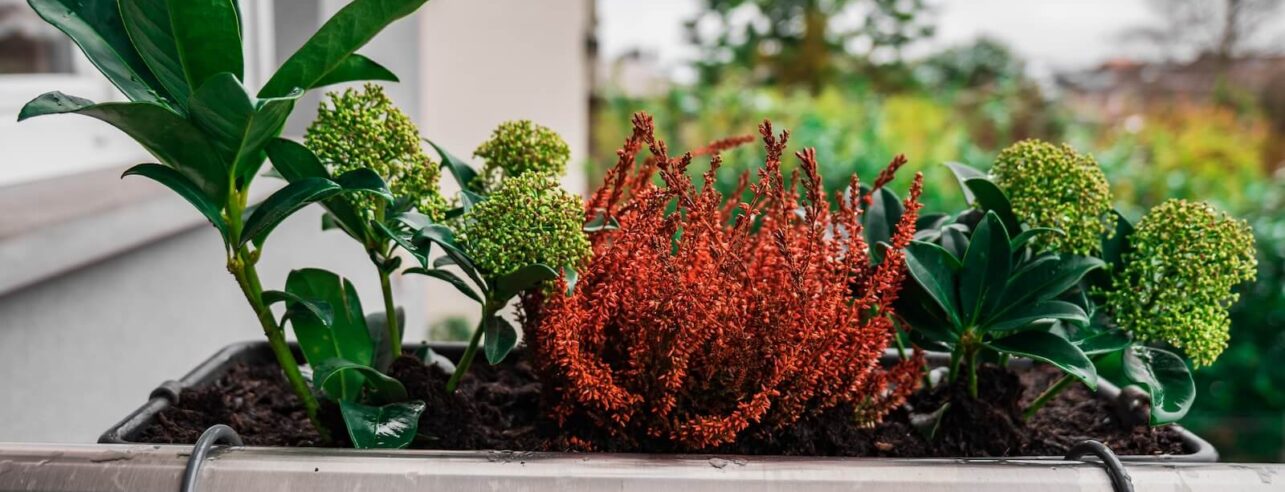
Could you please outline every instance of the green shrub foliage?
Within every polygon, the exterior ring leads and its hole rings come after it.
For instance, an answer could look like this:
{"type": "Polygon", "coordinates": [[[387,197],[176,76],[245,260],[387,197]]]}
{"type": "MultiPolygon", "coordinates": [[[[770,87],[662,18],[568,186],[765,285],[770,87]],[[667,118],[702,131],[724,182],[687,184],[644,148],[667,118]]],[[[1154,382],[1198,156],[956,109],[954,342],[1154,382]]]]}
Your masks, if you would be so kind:
{"type": "Polygon", "coordinates": [[[1127,253],[1124,267],[1115,274],[1111,290],[1106,293],[1107,305],[1121,327],[1130,331],[1138,340],[1165,342],[1185,351],[1197,367],[1212,364],[1225,348],[1229,338],[1228,308],[1239,298],[1232,288],[1255,277],[1256,265],[1254,238],[1248,223],[1233,218],[1205,203],[1176,199],[1167,201],[1146,214],[1130,237],[1131,252],[1127,253]]]}
{"type": "Polygon", "coordinates": [[[1107,218],[1111,209],[1111,196],[1106,177],[1092,156],[1079,154],[1067,144],[1060,147],[1046,142],[1032,139],[1019,142],[1005,149],[999,154],[991,171],[994,181],[1008,196],[1017,217],[1031,227],[1060,229],[1066,235],[1044,235],[1035,239],[1033,244],[1039,249],[1083,255],[1090,255],[1100,251],[1101,237],[1111,225],[1107,218]]]}
{"type": "MultiPolygon", "coordinates": [[[[409,200],[416,209],[434,220],[442,219],[447,206],[439,188],[440,168],[423,150],[419,131],[410,118],[394,105],[381,86],[367,83],[361,91],[348,89],[340,93],[328,93],[328,102],[319,106],[317,118],[309,127],[304,141],[335,175],[367,167],[383,177],[391,192],[397,197],[409,200]]],[[[360,202],[358,208],[367,219],[374,218],[374,211],[382,202],[377,196],[353,197],[360,202]]]]}

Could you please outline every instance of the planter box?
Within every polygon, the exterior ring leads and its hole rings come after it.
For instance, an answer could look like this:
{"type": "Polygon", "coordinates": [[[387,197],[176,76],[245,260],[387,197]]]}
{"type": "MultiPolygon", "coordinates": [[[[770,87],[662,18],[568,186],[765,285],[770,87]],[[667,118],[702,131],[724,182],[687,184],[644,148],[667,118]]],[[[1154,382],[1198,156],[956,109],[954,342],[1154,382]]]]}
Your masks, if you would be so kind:
{"type": "MultiPolygon", "coordinates": [[[[147,403],[107,430],[99,439],[99,443],[110,444],[142,444],[135,440],[141,431],[149,426],[159,413],[171,403],[184,388],[195,387],[216,381],[235,363],[260,364],[276,364],[267,342],[256,341],[238,343],[227,346],[202,363],[178,381],[167,381],[151,393],[147,403]]],[[[1218,453],[1210,443],[1180,426],[1174,426],[1190,454],[1150,455],[1121,455],[1120,460],[1127,462],[1217,462],[1218,453]]],[[[432,343],[429,347],[446,357],[457,359],[463,353],[464,343],[432,343]]],[[[1106,381],[1100,381],[1097,397],[1113,400],[1119,395],[1120,389],[1106,381]]],[[[1031,457],[1008,457],[1004,460],[1062,460],[1062,456],[1035,456],[1031,457]]],[[[940,354],[929,354],[930,363],[940,364],[946,360],[940,354]]],[[[459,452],[486,456],[493,452],[480,450],[459,452]]],[[[890,351],[884,358],[896,358],[895,351],[890,351]]],[[[407,345],[412,349],[423,345],[407,345]]],[[[295,347],[297,358],[302,358],[295,347]]]]}

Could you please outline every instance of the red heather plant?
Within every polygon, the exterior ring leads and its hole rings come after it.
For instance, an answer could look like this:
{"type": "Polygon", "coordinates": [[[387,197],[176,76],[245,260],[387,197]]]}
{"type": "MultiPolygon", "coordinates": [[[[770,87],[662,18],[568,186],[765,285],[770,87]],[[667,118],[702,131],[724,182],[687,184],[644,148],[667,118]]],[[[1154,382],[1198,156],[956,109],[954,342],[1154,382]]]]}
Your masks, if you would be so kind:
{"type": "MultiPolygon", "coordinates": [[[[593,257],[583,268],[572,293],[553,288],[530,329],[535,363],[550,391],[552,417],[569,432],[567,445],[592,447],[573,425],[632,447],[649,442],[673,449],[697,450],[726,444],[752,432],[760,436],[825,410],[851,408],[855,425],[873,425],[916,388],[922,359],[919,353],[887,370],[877,362],[893,336],[888,315],[903,276],[903,253],[913,236],[922,178],[917,176],[889,251],[881,263],[872,266],[861,230],[861,196],[839,197],[835,212],[823,192],[813,149],[799,151],[800,169],[787,184],[780,165],[788,134],[773,135],[769,122],[759,127],[768,156],[755,184],[744,179],[752,198],[741,202],[742,192],[724,198],[711,184],[720,160],[716,153],[700,187],[686,173],[692,154],[671,158],[664,143],[654,139],[652,118],[641,113],[634,118],[634,132],[618,153],[619,161],[588,205],[587,216],[614,219],[619,225],[592,235],[593,257]],[[638,164],[637,154],[645,144],[653,156],[638,164]]],[[[855,175],[849,189],[860,189],[855,175]]]]}

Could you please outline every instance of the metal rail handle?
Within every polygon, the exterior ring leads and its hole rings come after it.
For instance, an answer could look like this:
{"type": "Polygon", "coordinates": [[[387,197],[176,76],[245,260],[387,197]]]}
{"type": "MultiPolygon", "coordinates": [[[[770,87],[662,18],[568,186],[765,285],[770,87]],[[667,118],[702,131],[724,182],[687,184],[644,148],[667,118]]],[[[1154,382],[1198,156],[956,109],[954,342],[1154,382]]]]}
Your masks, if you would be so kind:
{"type": "Polygon", "coordinates": [[[180,487],[180,492],[193,492],[197,490],[196,486],[199,470],[209,452],[214,445],[221,442],[235,446],[244,446],[243,442],[239,435],[229,426],[222,424],[217,424],[204,431],[196,443],[185,467],[183,478],[180,487]]]}
{"type": "Polygon", "coordinates": [[[1073,446],[1069,449],[1065,459],[1069,461],[1086,461],[1082,459],[1086,455],[1094,455],[1100,459],[1111,481],[1114,492],[1134,492],[1134,488],[1130,477],[1123,465],[1114,453],[1104,444],[1095,440],[1085,440],[1073,446]]]}

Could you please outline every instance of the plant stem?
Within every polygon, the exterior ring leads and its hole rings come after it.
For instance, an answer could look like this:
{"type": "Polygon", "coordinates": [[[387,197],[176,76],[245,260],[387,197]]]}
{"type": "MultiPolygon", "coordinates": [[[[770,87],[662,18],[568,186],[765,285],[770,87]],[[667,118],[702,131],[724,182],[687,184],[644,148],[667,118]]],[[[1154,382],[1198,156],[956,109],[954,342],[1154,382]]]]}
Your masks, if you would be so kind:
{"type": "Polygon", "coordinates": [[[1063,374],[1063,376],[1039,395],[1023,413],[1023,419],[1028,420],[1045,405],[1064,390],[1068,386],[1075,381],[1070,374],[1063,374]]]}
{"type": "Polygon", "coordinates": [[[460,361],[447,384],[446,389],[449,394],[454,392],[463,376],[468,370],[473,360],[476,356],[476,352],[482,338],[486,324],[493,313],[488,309],[484,309],[482,319],[471,338],[469,343],[460,361]]]}
{"type": "Polygon", "coordinates": [[[387,333],[390,343],[390,348],[394,359],[402,354],[402,335],[398,323],[393,295],[390,282],[390,273],[385,269],[380,266],[379,270],[386,317],[387,333]]]}
{"type": "Polygon", "coordinates": [[[228,267],[233,274],[260,322],[275,357],[293,390],[300,399],[311,422],[324,440],[329,441],[330,437],[328,430],[320,421],[317,416],[319,405],[301,374],[298,363],[286,342],[283,329],[276,321],[270,309],[263,303],[261,284],[248,250],[242,246],[236,253],[235,257],[229,260],[228,267]]]}
{"type": "Polygon", "coordinates": [[[968,376],[968,391],[970,396],[975,399],[978,397],[977,366],[976,356],[977,350],[973,348],[966,349],[965,358],[965,365],[967,366],[968,376]]]}

